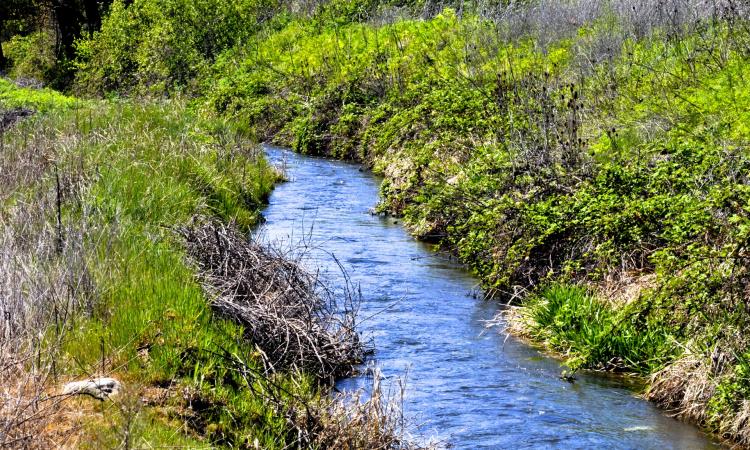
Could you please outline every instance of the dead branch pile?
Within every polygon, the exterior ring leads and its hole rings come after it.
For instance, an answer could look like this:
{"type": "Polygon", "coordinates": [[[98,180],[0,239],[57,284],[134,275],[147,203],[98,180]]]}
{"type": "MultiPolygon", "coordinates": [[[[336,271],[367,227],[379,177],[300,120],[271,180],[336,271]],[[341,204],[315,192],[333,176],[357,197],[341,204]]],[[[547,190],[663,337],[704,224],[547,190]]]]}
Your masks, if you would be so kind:
{"type": "Polygon", "coordinates": [[[246,327],[247,337],[261,350],[268,370],[273,371],[282,369],[303,370],[326,382],[350,374],[354,365],[363,361],[364,348],[355,329],[354,298],[353,290],[347,289],[344,295],[336,295],[323,284],[316,275],[303,269],[298,259],[252,240],[232,228],[214,221],[197,220],[195,225],[178,230],[186,242],[188,254],[195,261],[204,289],[211,295],[213,308],[224,316],[234,319],[246,327]]]}

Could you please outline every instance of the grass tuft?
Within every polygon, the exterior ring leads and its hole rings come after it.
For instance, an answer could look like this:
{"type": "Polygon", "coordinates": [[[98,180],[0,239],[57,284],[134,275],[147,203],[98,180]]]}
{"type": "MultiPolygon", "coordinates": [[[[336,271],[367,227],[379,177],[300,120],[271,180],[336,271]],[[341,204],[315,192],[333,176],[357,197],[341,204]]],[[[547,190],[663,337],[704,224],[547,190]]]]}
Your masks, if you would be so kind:
{"type": "Polygon", "coordinates": [[[601,301],[582,287],[566,285],[552,285],[530,299],[524,306],[523,310],[530,325],[528,331],[531,336],[568,357],[567,362],[574,369],[583,368],[635,372],[647,375],[660,368],[673,357],[675,351],[672,340],[661,327],[642,322],[637,311],[627,308],[616,310],[601,301]]]}

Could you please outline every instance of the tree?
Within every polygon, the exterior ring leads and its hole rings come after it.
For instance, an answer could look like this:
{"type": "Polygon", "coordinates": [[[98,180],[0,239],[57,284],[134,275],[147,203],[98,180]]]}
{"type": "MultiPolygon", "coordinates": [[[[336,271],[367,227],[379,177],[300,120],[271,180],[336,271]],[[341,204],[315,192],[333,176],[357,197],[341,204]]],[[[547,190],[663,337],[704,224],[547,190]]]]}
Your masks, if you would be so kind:
{"type": "Polygon", "coordinates": [[[63,59],[72,60],[75,55],[74,42],[81,34],[82,26],[84,22],[83,12],[79,4],[74,0],[52,0],[52,11],[58,30],[58,38],[57,55],[59,59],[63,59]]]}
{"type": "Polygon", "coordinates": [[[1,42],[7,39],[8,29],[7,24],[11,21],[19,21],[31,23],[38,16],[40,4],[34,0],[0,0],[0,69],[7,67],[7,59],[2,50],[1,42]]]}
{"type": "Polygon", "coordinates": [[[113,0],[46,0],[51,2],[53,16],[57,25],[59,36],[58,57],[70,60],[74,58],[75,54],[74,42],[81,36],[84,30],[90,34],[100,29],[102,17],[111,4],[113,0]]]}
{"type": "Polygon", "coordinates": [[[109,2],[100,2],[96,0],[83,0],[84,10],[86,18],[87,30],[90,34],[94,31],[99,30],[101,26],[102,12],[102,8],[108,5],[109,2]]]}
{"type": "Polygon", "coordinates": [[[2,17],[0,15],[0,70],[4,69],[7,65],[8,61],[4,54],[2,47],[2,40],[1,36],[3,35],[3,25],[4,21],[2,17]]]}

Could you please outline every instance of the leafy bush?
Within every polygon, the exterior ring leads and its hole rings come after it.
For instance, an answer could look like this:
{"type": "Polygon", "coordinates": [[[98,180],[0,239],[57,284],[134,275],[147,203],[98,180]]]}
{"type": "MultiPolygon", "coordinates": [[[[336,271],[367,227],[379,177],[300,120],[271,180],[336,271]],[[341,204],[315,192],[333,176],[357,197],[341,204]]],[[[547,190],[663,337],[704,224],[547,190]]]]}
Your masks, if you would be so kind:
{"type": "Polygon", "coordinates": [[[246,0],[235,2],[216,0],[189,1],[185,0],[136,0],[131,3],[118,0],[113,3],[100,31],[77,43],[78,61],[78,76],[76,82],[78,89],[93,94],[104,94],[112,91],[169,94],[177,90],[194,90],[197,79],[223,50],[244,41],[256,31],[261,24],[272,17],[278,2],[271,0],[246,0]]]}
{"type": "Polygon", "coordinates": [[[6,56],[9,60],[11,69],[9,76],[18,79],[31,79],[40,82],[54,79],[58,69],[56,56],[54,52],[55,38],[51,32],[42,31],[25,36],[17,35],[4,44],[4,49],[6,56]]]}

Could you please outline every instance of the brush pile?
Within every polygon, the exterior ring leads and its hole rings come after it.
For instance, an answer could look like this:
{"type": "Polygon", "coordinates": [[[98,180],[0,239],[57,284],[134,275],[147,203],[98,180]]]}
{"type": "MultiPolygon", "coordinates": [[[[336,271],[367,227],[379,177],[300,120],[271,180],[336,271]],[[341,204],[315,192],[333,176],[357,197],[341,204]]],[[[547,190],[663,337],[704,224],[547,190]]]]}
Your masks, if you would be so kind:
{"type": "Polygon", "coordinates": [[[256,345],[269,372],[280,370],[302,370],[326,382],[350,374],[354,365],[364,361],[364,348],[355,329],[355,297],[351,288],[342,295],[337,295],[326,287],[316,275],[305,270],[299,263],[299,258],[261,244],[232,228],[217,222],[197,219],[191,226],[178,230],[186,242],[188,254],[196,264],[201,281],[212,300],[212,305],[215,310],[245,326],[248,339],[256,345]]]}

